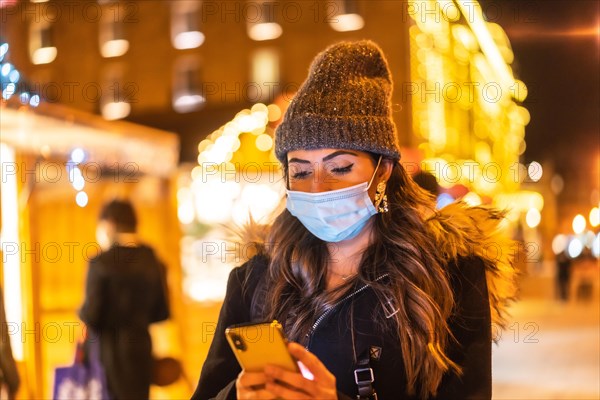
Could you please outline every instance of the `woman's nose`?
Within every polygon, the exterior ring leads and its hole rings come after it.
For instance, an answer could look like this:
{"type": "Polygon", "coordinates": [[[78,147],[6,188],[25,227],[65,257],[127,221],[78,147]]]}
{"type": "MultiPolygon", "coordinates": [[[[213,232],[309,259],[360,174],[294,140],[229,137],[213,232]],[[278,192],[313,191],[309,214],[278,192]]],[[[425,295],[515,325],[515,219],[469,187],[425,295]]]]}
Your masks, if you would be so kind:
{"type": "Polygon", "coordinates": [[[315,193],[323,192],[333,190],[337,188],[336,182],[338,181],[324,171],[315,168],[315,172],[312,177],[311,182],[310,188],[310,192],[315,193]]]}
{"type": "Polygon", "coordinates": [[[316,168],[315,170],[312,177],[311,178],[309,189],[311,193],[316,193],[321,192],[325,190],[324,187],[323,183],[322,174],[316,168]]]}
{"type": "Polygon", "coordinates": [[[310,188],[310,192],[315,193],[317,193],[322,192],[327,190],[322,180],[318,179],[314,179],[311,184],[310,188]]]}
{"type": "Polygon", "coordinates": [[[313,174],[311,177],[311,180],[309,188],[310,192],[315,193],[323,192],[330,190],[331,183],[327,180],[328,176],[322,169],[315,166],[313,174]]]}

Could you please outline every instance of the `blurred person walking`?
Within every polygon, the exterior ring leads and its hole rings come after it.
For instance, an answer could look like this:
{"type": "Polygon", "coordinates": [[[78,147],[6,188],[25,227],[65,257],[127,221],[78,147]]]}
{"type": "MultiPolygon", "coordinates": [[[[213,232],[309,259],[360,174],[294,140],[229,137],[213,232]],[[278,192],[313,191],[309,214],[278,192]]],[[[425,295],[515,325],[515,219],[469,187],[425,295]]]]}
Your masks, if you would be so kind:
{"type": "Polygon", "coordinates": [[[556,256],[557,274],[557,288],[558,296],[559,300],[564,301],[568,301],[569,297],[569,289],[571,273],[571,261],[565,252],[561,252],[556,256]]]}
{"type": "Polygon", "coordinates": [[[0,286],[0,398],[4,398],[6,390],[7,392],[8,399],[14,399],[20,383],[17,367],[14,359],[12,353],[5,312],[2,288],[0,286]]]}
{"type": "Polygon", "coordinates": [[[92,331],[87,340],[100,340],[100,360],[105,370],[109,391],[114,399],[148,399],[153,365],[151,336],[148,329],[150,324],[168,319],[170,314],[168,300],[164,267],[150,247],[140,243],[136,233],[137,219],[131,202],[114,200],[104,206],[101,212],[96,235],[103,252],[90,261],[87,278],[85,300],[79,314],[81,319],[92,331]]]}

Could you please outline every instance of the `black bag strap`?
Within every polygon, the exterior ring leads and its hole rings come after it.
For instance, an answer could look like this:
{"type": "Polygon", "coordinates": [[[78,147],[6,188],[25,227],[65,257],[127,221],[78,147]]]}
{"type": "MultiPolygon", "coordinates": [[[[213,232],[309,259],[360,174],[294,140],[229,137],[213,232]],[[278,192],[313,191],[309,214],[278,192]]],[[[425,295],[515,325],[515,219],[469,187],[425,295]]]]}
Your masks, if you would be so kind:
{"type": "Polygon", "coordinates": [[[357,400],[377,400],[378,398],[375,390],[373,386],[373,383],[375,379],[373,370],[371,366],[371,350],[368,348],[366,356],[359,359],[354,369],[354,374],[355,382],[357,385],[358,391],[357,400]]]}

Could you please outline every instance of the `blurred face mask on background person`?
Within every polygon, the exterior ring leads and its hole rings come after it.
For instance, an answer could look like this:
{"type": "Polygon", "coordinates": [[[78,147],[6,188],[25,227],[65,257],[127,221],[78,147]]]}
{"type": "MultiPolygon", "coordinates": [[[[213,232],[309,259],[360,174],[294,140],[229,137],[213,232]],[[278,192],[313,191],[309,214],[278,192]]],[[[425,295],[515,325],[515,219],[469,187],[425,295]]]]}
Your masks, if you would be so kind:
{"type": "MultiPolygon", "coordinates": [[[[326,242],[338,242],[356,237],[366,225],[371,216],[375,215],[377,211],[369,195],[369,190],[381,161],[381,156],[368,182],[364,181],[354,185],[337,189],[311,192],[287,189],[287,208],[292,215],[299,219],[304,226],[315,236],[326,242]]],[[[322,160],[326,162],[328,157],[333,156],[337,158],[336,153],[345,157],[327,166],[325,174],[338,171],[349,175],[357,162],[350,157],[357,153],[340,151],[331,154],[322,160]]],[[[291,184],[290,186],[301,186],[312,189],[328,188],[328,186],[345,186],[345,182],[352,181],[352,177],[344,179],[329,180],[329,184],[320,182],[298,185],[291,184]]],[[[328,178],[318,177],[317,168],[305,168],[304,171],[295,172],[291,178],[292,182],[300,176],[314,174],[312,179],[321,181],[328,178]]],[[[356,178],[364,177],[364,170],[356,173],[356,178]]],[[[291,165],[297,159],[293,157],[289,161],[291,165]]],[[[367,163],[372,161],[367,157],[367,163]]],[[[309,164],[302,160],[302,164],[309,164]]]]}

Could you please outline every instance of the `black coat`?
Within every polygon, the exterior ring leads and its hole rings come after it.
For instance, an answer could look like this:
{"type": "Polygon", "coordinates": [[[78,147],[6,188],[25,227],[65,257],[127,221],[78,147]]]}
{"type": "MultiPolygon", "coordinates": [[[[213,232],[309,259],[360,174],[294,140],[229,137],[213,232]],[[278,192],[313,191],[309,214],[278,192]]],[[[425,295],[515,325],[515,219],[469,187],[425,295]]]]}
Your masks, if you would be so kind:
{"type": "MultiPolygon", "coordinates": [[[[337,387],[340,398],[355,398],[357,391],[353,372],[355,368],[350,330],[350,304],[354,307],[353,318],[358,358],[368,353],[370,349],[381,348],[379,359],[370,361],[374,374],[374,386],[380,400],[411,399],[406,393],[406,382],[401,349],[395,335],[376,331],[373,321],[374,310],[381,306],[372,289],[367,288],[334,309],[323,321],[315,331],[308,345],[308,349],[315,354],[336,377],[337,387]]],[[[450,328],[458,343],[450,344],[447,353],[451,359],[462,367],[463,373],[460,377],[453,373],[446,373],[438,390],[437,399],[491,399],[491,320],[484,264],[479,257],[459,258],[448,266],[456,304],[454,312],[449,321],[450,328]]],[[[220,314],[214,338],[202,370],[198,386],[192,399],[236,399],[235,380],[241,369],[225,338],[224,331],[227,326],[252,321],[251,303],[253,294],[265,273],[268,260],[263,256],[257,256],[241,267],[233,270],[229,277],[226,295],[220,314]]]]}
{"type": "Polygon", "coordinates": [[[92,331],[88,335],[88,340],[100,340],[100,357],[106,373],[110,394],[116,399],[145,399],[149,397],[152,363],[152,344],[148,329],[150,323],[161,321],[169,318],[169,311],[165,281],[165,269],[148,246],[128,247],[115,245],[90,261],[87,278],[85,302],[80,311],[80,317],[92,331]]]}

